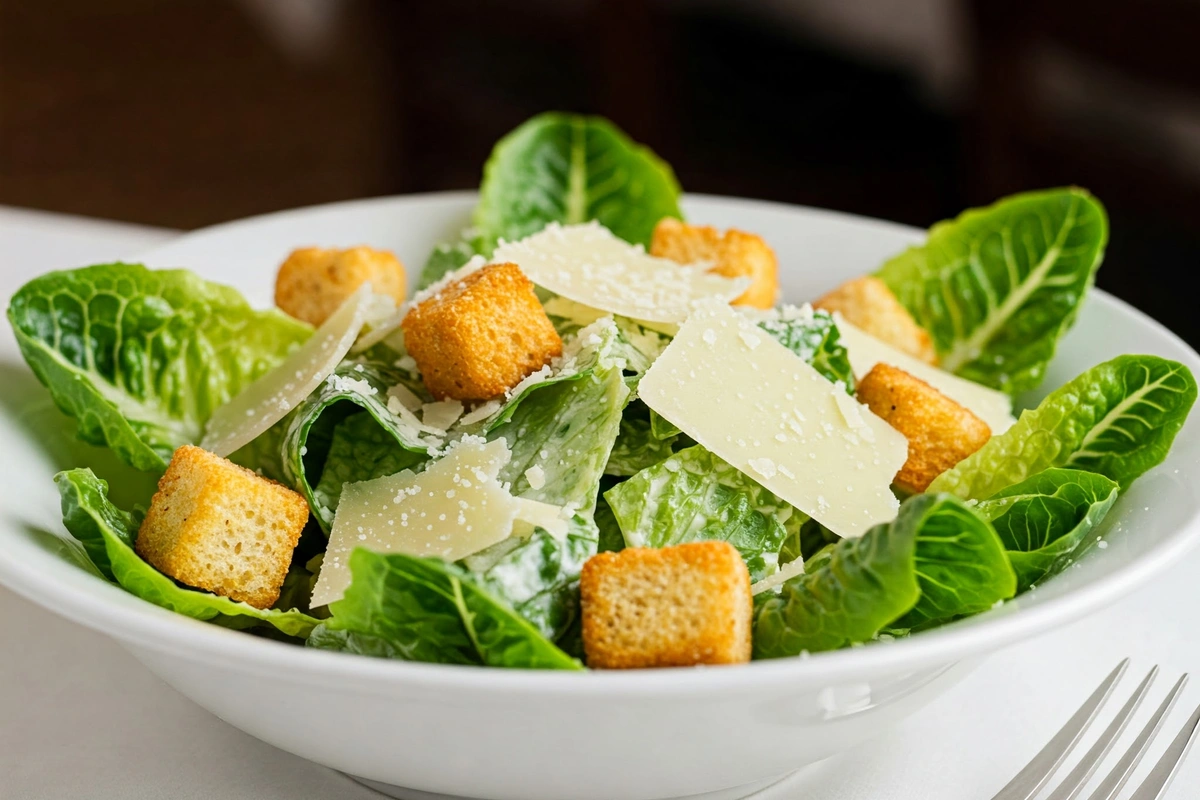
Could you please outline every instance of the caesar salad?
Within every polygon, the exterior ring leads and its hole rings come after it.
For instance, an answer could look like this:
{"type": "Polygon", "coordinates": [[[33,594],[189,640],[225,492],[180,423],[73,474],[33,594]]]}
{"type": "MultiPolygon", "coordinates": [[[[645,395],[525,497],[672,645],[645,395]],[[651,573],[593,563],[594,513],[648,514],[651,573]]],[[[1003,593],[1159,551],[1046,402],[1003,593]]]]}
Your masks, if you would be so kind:
{"type": "Polygon", "coordinates": [[[431,254],[411,295],[404,263],[382,249],[299,247],[277,267],[274,309],[254,310],[238,292],[189,272],[116,262],[45,274],[12,296],[8,314],[23,356],[81,438],[158,481],[152,494],[118,503],[107,476],[84,465],[56,474],[65,528],[80,545],[86,568],[145,601],[199,620],[310,647],[384,658],[450,664],[574,670],[708,665],[797,656],[907,636],[994,608],[1067,568],[1097,539],[1097,527],[1130,483],[1163,460],[1196,399],[1196,382],[1185,365],[1153,355],[1126,355],[1098,364],[1018,413],[1013,398],[1040,387],[1060,337],[1071,327],[1104,255],[1109,223],[1100,201],[1078,187],[1018,194],[931,227],[926,240],[819,297],[780,299],[776,252],[758,233],[686,222],[671,167],[601,118],[552,113],[533,118],[499,141],[487,163],[471,228],[431,254]]]}

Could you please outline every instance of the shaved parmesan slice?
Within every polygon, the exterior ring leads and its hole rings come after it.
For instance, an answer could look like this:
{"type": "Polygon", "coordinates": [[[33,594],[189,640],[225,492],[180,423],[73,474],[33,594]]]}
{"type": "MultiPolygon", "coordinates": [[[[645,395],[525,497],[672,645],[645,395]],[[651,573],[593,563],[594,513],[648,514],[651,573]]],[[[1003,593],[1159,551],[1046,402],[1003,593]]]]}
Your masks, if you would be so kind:
{"type": "Polygon", "coordinates": [[[805,573],[803,558],[798,558],[784,565],[775,573],[751,585],[751,594],[756,595],[781,585],[792,578],[805,573]]]}
{"type": "Polygon", "coordinates": [[[994,436],[1007,430],[1015,421],[1012,414],[1012,400],[1007,394],[973,382],[933,366],[895,348],[848,323],[839,313],[834,314],[842,344],[846,347],[849,360],[856,378],[862,378],[877,364],[882,362],[902,370],[920,379],[972,412],[989,426],[994,436]]]}
{"type": "Polygon", "coordinates": [[[539,501],[517,497],[518,508],[517,515],[517,523],[514,527],[513,535],[526,536],[532,534],[535,528],[542,528],[560,541],[566,536],[568,525],[563,508],[539,501]]]}
{"type": "Polygon", "coordinates": [[[445,432],[463,415],[464,405],[459,400],[445,400],[422,405],[422,421],[425,425],[445,432]]]}
{"type": "Polygon", "coordinates": [[[287,357],[282,363],[251,384],[229,402],[217,409],[208,422],[200,447],[221,456],[231,454],[267,430],[312,393],[335,369],[350,349],[363,326],[372,298],[370,284],[364,284],[339,307],[300,348],[287,357]]]}
{"type": "Polygon", "coordinates": [[[907,458],[907,439],[864,406],[843,404],[844,392],[770,336],[763,335],[753,322],[723,303],[703,303],[680,328],[679,333],[642,379],[637,392],[645,403],[698,442],[776,494],[842,537],[859,536],[873,525],[894,518],[899,505],[889,486],[907,458]]]}
{"type": "Polygon", "coordinates": [[[461,425],[470,425],[485,419],[500,411],[503,406],[499,401],[494,400],[490,400],[478,406],[468,413],[463,416],[460,420],[461,425]]]}
{"type": "Polygon", "coordinates": [[[405,304],[401,309],[395,311],[386,319],[379,322],[358,338],[352,349],[353,354],[360,353],[385,340],[398,331],[404,316],[407,312],[409,306],[405,304]]]}
{"type": "Polygon", "coordinates": [[[544,469],[539,465],[535,465],[525,470],[524,475],[532,489],[539,490],[544,487],[546,478],[544,469]]]}
{"type": "Polygon", "coordinates": [[[424,403],[416,394],[406,386],[402,384],[397,384],[388,388],[389,405],[391,398],[396,398],[403,407],[414,412],[421,408],[424,403]]]}
{"type": "Polygon", "coordinates": [[[397,552],[417,556],[434,556],[452,562],[484,549],[512,535],[515,521],[524,509],[521,503],[503,488],[496,477],[512,456],[503,438],[486,444],[480,437],[467,437],[450,448],[445,457],[430,464],[424,472],[403,471],[398,474],[345,485],[335,516],[327,550],[311,600],[313,608],[340,599],[351,580],[347,559],[357,546],[377,552],[397,552]]]}
{"type": "Polygon", "coordinates": [[[547,300],[543,305],[547,315],[562,319],[580,327],[585,327],[605,316],[606,312],[557,295],[547,300]]]}
{"type": "Polygon", "coordinates": [[[746,278],[731,279],[668,260],[648,255],[643,248],[625,242],[597,223],[563,226],[553,222],[540,232],[517,242],[502,242],[495,250],[492,262],[515,262],[534,283],[563,297],[593,308],[639,320],[663,323],[682,322],[697,301],[714,298],[727,302],[739,296],[750,284],[746,278]]]}

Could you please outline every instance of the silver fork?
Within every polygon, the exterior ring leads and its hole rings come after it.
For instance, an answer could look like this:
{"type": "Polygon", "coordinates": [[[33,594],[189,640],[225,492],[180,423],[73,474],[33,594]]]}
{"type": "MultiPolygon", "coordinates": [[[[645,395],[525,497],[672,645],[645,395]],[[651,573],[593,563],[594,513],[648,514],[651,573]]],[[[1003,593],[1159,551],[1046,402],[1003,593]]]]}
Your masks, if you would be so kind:
{"type": "MultiPolygon", "coordinates": [[[[1126,657],[1108,676],[1062,728],[1029,763],[992,800],[1028,800],[1042,790],[1082,738],[1130,664],[1126,657]]],[[[1098,768],[1140,705],[1158,673],[1158,668],[1154,667],[1081,760],[1045,800],[1074,800],[1098,768]]],[[[1187,683],[1188,675],[1183,674],[1133,743],[1087,800],[1112,800],[1121,790],[1159,732],[1165,719],[1187,683]]],[[[1129,800],[1157,800],[1162,797],[1193,742],[1200,724],[1200,708],[1198,706],[1148,775],[1129,800]]]]}

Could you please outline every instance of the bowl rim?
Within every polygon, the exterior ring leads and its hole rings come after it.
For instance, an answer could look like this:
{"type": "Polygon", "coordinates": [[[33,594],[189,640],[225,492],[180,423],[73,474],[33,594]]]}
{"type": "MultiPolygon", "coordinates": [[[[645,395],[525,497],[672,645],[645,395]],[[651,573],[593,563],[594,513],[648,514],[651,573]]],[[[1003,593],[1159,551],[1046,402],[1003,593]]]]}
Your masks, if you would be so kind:
{"type": "MultiPolygon", "coordinates": [[[[187,656],[191,661],[302,682],[338,680],[348,689],[376,694],[393,689],[453,689],[467,695],[503,692],[539,697],[696,696],[717,690],[727,693],[759,693],[767,686],[862,678],[872,675],[938,666],[991,651],[1072,621],[1102,608],[1150,579],[1200,542],[1200,512],[1198,508],[1167,541],[1135,555],[1117,570],[1092,583],[1025,609],[1013,604],[912,637],[798,657],[758,661],[734,666],[579,672],[492,668],[399,661],[323,651],[266,639],[185,617],[137,598],[97,577],[94,581],[66,584],[47,571],[19,562],[0,548],[0,583],[34,603],[138,649],[187,656]]],[[[156,254],[195,239],[304,212],[349,211],[375,206],[469,202],[478,196],[474,191],[387,196],[301,207],[226,222],[182,234],[139,254],[147,263],[157,260],[156,254]]],[[[683,199],[781,211],[886,229],[915,239],[925,232],[905,225],[831,210],[770,201],[690,193],[683,199]]],[[[1193,371],[1200,372],[1200,354],[1159,322],[1121,300],[1095,287],[1086,302],[1104,305],[1132,318],[1181,350],[1193,371]]]]}

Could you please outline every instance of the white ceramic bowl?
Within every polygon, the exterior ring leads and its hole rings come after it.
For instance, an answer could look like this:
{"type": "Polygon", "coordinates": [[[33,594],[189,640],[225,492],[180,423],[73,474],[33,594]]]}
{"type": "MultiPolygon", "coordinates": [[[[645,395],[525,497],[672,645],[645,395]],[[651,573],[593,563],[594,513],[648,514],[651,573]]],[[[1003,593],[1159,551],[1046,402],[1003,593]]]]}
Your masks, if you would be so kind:
{"type": "MultiPolygon", "coordinates": [[[[697,795],[731,798],[878,733],[943,691],[981,655],[1096,610],[1176,561],[1200,530],[1196,485],[1200,470],[1200,421],[1192,420],[1182,431],[1166,464],[1140,479],[1105,522],[1110,546],[1092,549],[1077,567],[995,611],[902,641],[738,667],[582,674],[531,672],[397,662],[307,650],[193,621],[145,603],[62,559],[54,534],[62,531],[51,473],[66,465],[22,428],[15,412],[45,395],[22,364],[6,327],[0,353],[6,412],[0,422],[0,446],[5,454],[3,516],[0,520],[0,581],[36,603],[113,637],[176,689],[238,728],[288,751],[362,778],[401,787],[396,796],[427,797],[431,793],[501,800],[650,800],[697,795]]],[[[241,289],[257,304],[269,303],[275,267],[291,248],[307,244],[347,246],[362,243],[395,250],[415,274],[434,243],[452,238],[467,221],[475,196],[458,193],[372,200],[296,210],[218,226],[181,237],[145,256],[152,267],[184,266],[241,289]]],[[[800,301],[878,266],[885,257],[920,239],[921,232],[892,224],[800,207],[693,195],[684,204],[691,220],[761,232],[779,254],[785,298],[800,301]]],[[[1117,353],[1148,351],[1182,361],[1200,375],[1200,356],[1162,326],[1103,292],[1094,292],[1049,373],[1048,388],[1117,353]]],[[[6,297],[33,275],[9,272],[1,276],[6,297]]]]}

